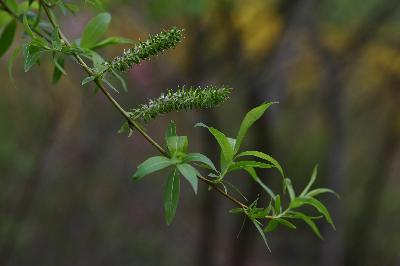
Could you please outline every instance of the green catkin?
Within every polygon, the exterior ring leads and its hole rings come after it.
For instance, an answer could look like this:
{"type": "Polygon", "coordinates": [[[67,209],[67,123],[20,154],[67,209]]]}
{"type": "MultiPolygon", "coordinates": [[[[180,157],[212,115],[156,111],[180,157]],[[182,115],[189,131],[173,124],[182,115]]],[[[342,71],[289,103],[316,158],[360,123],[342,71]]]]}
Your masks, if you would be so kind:
{"type": "Polygon", "coordinates": [[[223,87],[219,88],[211,86],[203,88],[191,88],[187,89],[183,88],[179,88],[176,90],[168,90],[159,97],[155,99],[151,99],[147,104],[143,104],[136,108],[131,110],[130,114],[133,119],[142,119],[145,123],[155,118],[160,115],[169,113],[175,111],[212,108],[220,104],[228,99],[231,89],[223,87]]]}
{"type": "Polygon", "coordinates": [[[141,61],[150,59],[150,57],[164,52],[166,50],[174,47],[180,42],[183,37],[183,30],[173,27],[172,29],[162,32],[156,35],[152,36],[146,41],[141,41],[132,48],[124,51],[123,55],[114,58],[111,62],[107,63],[110,69],[117,70],[121,72],[124,72],[130,69],[135,65],[140,64],[141,61]]]}

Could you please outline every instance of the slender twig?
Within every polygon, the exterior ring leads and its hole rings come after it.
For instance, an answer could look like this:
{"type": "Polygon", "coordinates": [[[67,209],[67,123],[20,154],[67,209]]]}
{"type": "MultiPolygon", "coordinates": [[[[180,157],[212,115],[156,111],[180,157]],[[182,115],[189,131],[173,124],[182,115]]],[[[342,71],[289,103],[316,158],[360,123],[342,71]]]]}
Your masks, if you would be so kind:
{"type": "MultiPolygon", "coordinates": [[[[119,104],[107,90],[104,86],[99,79],[91,69],[78,54],[72,52],[72,55],[80,66],[83,68],[86,73],[90,76],[96,77],[94,81],[101,91],[111,103],[120,113],[127,121],[132,129],[136,129],[143,137],[163,155],[168,156],[167,151],[142,129],[137,122],[130,117],[128,112],[125,111],[123,107],[119,104]]],[[[235,204],[240,207],[244,209],[248,209],[248,206],[226,192],[211,181],[204,177],[199,174],[198,179],[199,179],[216,190],[216,191],[235,204]]],[[[67,47],[72,47],[69,41],[60,29],[53,14],[46,4],[41,0],[38,1],[42,7],[51,25],[55,28],[57,28],[61,39],[62,39],[67,47]]],[[[6,5],[3,0],[0,0],[0,3],[4,10],[5,11],[10,14],[21,22],[17,14],[16,14],[11,10],[6,5]]],[[[47,37],[35,29],[33,29],[36,33],[42,37],[47,37]]]]}

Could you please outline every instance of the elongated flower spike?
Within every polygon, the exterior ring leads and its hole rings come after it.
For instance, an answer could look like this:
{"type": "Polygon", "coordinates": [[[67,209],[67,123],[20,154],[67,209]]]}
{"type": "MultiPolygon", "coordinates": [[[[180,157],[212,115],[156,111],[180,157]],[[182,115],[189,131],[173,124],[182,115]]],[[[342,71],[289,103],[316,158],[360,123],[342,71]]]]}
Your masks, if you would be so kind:
{"type": "Polygon", "coordinates": [[[131,110],[130,114],[133,119],[142,119],[145,123],[161,115],[176,111],[195,109],[205,109],[217,106],[228,99],[231,89],[224,87],[218,88],[213,86],[209,86],[204,88],[192,88],[186,89],[182,87],[175,90],[168,90],[159,97],[155,99],[151,99],[147,104],[143,104],[136,108],[131,110]]]}
{"type": "Polygon", "coordinates": [[[124,72],[130,69],[135,65],[140,64],[141,61],[145,60],[149,60],[151,56],[157,55],[164,52],[166,50],[174,47],[182,40],[183,36],[183,30],[174,27],[169,30],[163,31],[157,35],[151,36],[145,41],[140,41],[132,48],[128,50],[124,50],[123,55],[114,58],[111,62],[107,63],[109,68],[117,71],[124,72]]]}

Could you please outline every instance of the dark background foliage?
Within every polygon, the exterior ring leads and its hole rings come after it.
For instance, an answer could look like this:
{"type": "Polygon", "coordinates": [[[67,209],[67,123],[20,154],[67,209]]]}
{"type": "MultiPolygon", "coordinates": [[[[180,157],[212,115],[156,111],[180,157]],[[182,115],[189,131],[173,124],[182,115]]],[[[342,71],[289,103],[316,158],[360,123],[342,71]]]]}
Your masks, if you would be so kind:
{"type": "MultiPolygon", "coordinates": [[[[298,230],[279,229],[268,236],[273,253],[268,253],[255,229],[248,222],[237,239],[242,222],[241,218],[228,214],[230,203],[201,186],[198,196],[194,196],[189,186],[184,182],[176,219],[168,228],[163,219],[162,194],[166,176],[162,174],[147,177],[137,184],[129,179],[139,162],[157,153],[136,133],[130,138],[115,133],[123,121],[101,94],[93,95],[91,88],[79,86],[84,75],[72,61],[66,61],[67,74],[55,87],[51,83],[52,67],[46,61],[25,75],[19,58],[14,69],[16,88],[12,85],[7,75],[6,60],[10,53],[0,60],[0,265],[393,265],[400,265],[400,197],[400,90],[400,1],[356,0],[267,0],[236,1],[218,0],[144,0],[138,1],[106,1],[105,5],[113,17],[109,34],[139,39],[174,25],[185,28],[186,38],[175,50],[137,67],[126,75],[130,90],[116,96],[126,107],[133,107],[151,97],[157,97],[161,91],[181,85],[226,85],[234,88],[231,100],[215,110],[174,114],[149,124],[149,130],[160,141],[169,118],[176,119],[179,133],[189,135],[191,151],[200,151],[215,159],[218,150],[212,138],[205,131],[192,128],[198,120],[222,129],[233,136],[245,111],[267,100],[279,101],[251,131],[245,147],[257,147],[278,159],[297,188],[303,188],[316,162],[320,167],[318,185],[335,189],[342,196],[340,201],[328,195],[322,199],[328,206],[336,223],[336,233],[325,223],[320,224],[325,240],[321,242],[307,227],[299,225],[298,230]]],[[[88,9],[77,16],[61,16],[64,31],[72,38],[78,37],[83,26],[94,13],[88,9]]],[[[237,174],[231,180],[244,188],[249,198],[254,199],[260,192],[250,179],[237,174]]],[[[279,190],[280,179],[267,171],[263,177],[269,185],[279,190]]],[[[121,53],[123,46],[101,50],[111,58],[121,53]]]]}

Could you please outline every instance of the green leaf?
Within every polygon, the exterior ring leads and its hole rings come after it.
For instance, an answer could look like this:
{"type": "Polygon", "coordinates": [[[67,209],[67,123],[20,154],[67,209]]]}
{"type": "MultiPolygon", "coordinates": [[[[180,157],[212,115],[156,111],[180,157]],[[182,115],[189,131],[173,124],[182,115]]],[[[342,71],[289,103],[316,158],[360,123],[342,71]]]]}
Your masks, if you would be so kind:
{"type": "Polygon", "coordinates": [[[55,66],[54,67],[52,83],[55,84],[58,82],[63,74],[66,75],[64,68],[64,58],[65,57],[61,56],[57,58],[54,58],[54,62],[55,66]]]}
{"type": "Polygon", "coordinates": [[[34,33],[31,29],[29,25],[28,20],[25,14],[23,16],[23,23],[25,32],[32,38],[35,38],[36,35],[34,33]]]}
{"type": "Polygon", "coordinates": [[[85,0],[85,3],[88,4],[92,5],[94,7],[99,11],[103,11],[104,9],[103,5],[101,0],[85,0]]]}
{"type": "Polygon", "coordinates": [[[194,161],[196,162],[200,162],[204,164],[214,171],[217,172],[218,172],[213,163],[208,157],[200,153],[189,153],[184,159],[185,162],[190,162],[194,161]]]}
{"type": "Polygon", "coordinates": [[[89,76],[83,79],[81,85],[84,85],[92,81],[97,77],[94,76],[89,76]]]}
{"type": "Polygon", "coordinates": [[[169,166],[173,164],[169,158],[162,156],[156,156],[148,159],[138,166],[136,171],[132,177],[132,179],[136,181],[149,174],[162,169],[169,166]]]}
{"type": "Polygon", "coordinates": [[[13,64],[15,60],[21,49],[21,47],[17,47],[13,52],[8,61],[7,67],[8,69],[8,74],[11,81],[15,88],[15,84],[12,71],[13,67],[13,64]]]}
{"type": "Polygon", "coordinates": [[[236,143],[236,139],[228,137],[229,138],[227,138],[232,150],[234,149],[236,143]]]}
{"type": "Polygon", "coordinates": [[[330,193],[334,194],[339,200],[340,198],[340,196],[334,191],[330,189],[326,188],[320,188],[312,190],[305,195],[308,197],[313,197],[319,195],[319,194],[330,193]]]}
{"type": "MultiPolygon", "coordinates": [[[[79,13],[79,6],[75,4],[63,2],[61,6],[62,8],[67,10],[71,12],[74,16],[78,11],[79,13]]],[[[64,13],[66,13],[65,11],[64,13]]]]}
{"type": "Polygon", "coordinates": [[[54,28],[52,34],[52,41],[51,39],[52,46],[54,50],[61,51],[62,49],[62,44],[58,28],[54,28]]]}
{"type": "Polygon", "coordinates": [[[120,83],[122,87],[125,92],[128,92],[128,88],[124,79],[124,78],[115,71],[112,69],[111,68],[111,73],[120,83]]]}
{"type": "Polygon", "coordinates": [[[25,73],[26,72],[28,72],[31,68],[40,58],[45,51],[42,48],[35,45],[31,45],[31,43],[28,43],[23,46],[24,66],[25,73]]]}
{"type": "Polygon", "coordinates": [[[290,179],[288,178],[284,178],[283,182],[284,186],[284,193],[287,190],[289,194],[289,196],[292,202],[295,198],[296,198],[294,190],[290,179]]]}
{"type": "Polygon", "coordinates": [[[86,48],[91,48],[95,46],[101,37],[107,30],[111,20],[111,16],[108,12],[104,12],[97,15],[90,20],[87,24],[84,29],[81,37],[80,46],[86,48]]]}
{"type": "Polygon", "coordinates": [[[176,130],[176,125],[174,121],[172,119],[168,124],[165,134],[165,139],[169,138],[167,137],[175,136],[177,135],[176,130]]]}
{"type": "Polygon", "coordinates": [[[277,220],[276,219],[272,219],[268,222],[267,226],[263,229],[263,232],[267,233],[271,232],[275,230],[279,224],[277,220]]]}
{"type": "Polygon", "coordinates": [[[274,193],[269,187],[264,184],[258,176],[254,168],[248,167],[247,167],[243,170],[247,171],[254,181],[260,185],[270,196],[271,198],[275,199],[275,197],[276,197],[274,193]]]}
{"type": "Polygon", "coordinates": [[[273,165],[255,161],[238,161],[240,162],[235,162],[231,164],[228,170],[229,172],[232,171],[244,169],[249,167],[254,168],[272,168],[273,166],[273,165]]]}
{"type": "Polygon", "coordinates": [[[313,172],[309,181],[307,185],[301,193],[300,196],[305,196],[313,184],[315,182],[318,170],[318,165],[316,165],[313,170],[313,172]]]}
{"type": "Polygon", "coordinates": [[[171,156],[175,156],[178,153],[186,153],[188,148],[188,140],[187,136],[171,136],[166,138],[167,145],[169,152],[171,156]]]}
{"type": "Polygon", "coordinates": [[[180,191],[180,180],[179,175],[177,171],[177,168],[173,168],[170,173],[168,177],[167,182],[164,193],[164,204],[165,218],[167,225],[170,225],[175,215],[178,204],[180,191]]]}
{"type": "Polygon", "coordinates": [[[236,140],[234,151],[235,155],[237,153],[245,136],[247,133],[248,129],[252,126],[254,122],[258,120],[271,105],[277,103],[275,102],[268,102],[270,103],[265,103],[255,108],[254,108],[247,113],[240,126],[238,134],[236,140]]]}
{"type": "Polygon", "coordinates": [[[277,195],[274,200],[275,200],[274,211],[275,209],[275,214],[277,215],[281,213],[281,206],[280,195],[277,195]]]}
{"type": "Polygon", "coordinates": [[[290,217],[303,220],[312,230],[322,241],[323,239],[323,238],[318,228],[312,219],[308,216],[303,214],[304,213],[296,212],[291,212],[292,216],[290,217]]]}
{"type": "Polygon", "coordinates": [[[120,134],[127,133],[129,138],[132,135],[133,131],[128,122],[124,122],[120,128],[117,133],[120,134]]]}
{"type": "Polygon", "coordinates": [[[310,197],[297,197],[299,198],[295,198],[290,204],[291,209],[292,208],[296,208],[300,207],[305,204],[308,205],[312,206],[320,212],[325,218],[330,225],[335,229],[335,226],[331,217],[328,210],[327,209],[321,202],[314,198],[310,197]]]}
{"type": "Polygon", "coordinates": [[[103,81],[106,85],[117,93],[119,93],[118,89],[115,88],[114,85],[103,76],[101,77],[101,81],[103,81]]]}
{"type": "Polygon", "coordinates": [[[122,37],[109,37],[97,43],[93,46],[90,48],[95,49],[96,49],[111,45],[122,44],[127,44],[131,45],[134,44],[134,41],[130,39],[122,37]]]}
{"type": "Polygon", "coordinates": [[[260,225],[258,221],[254,219],[251,219],[251,220],[261,236],[266,246],[271,253],[271,251],[269,245],[268,245],[266,237],[263,230],[260,225]]]}
{"type": "Polygon", "coordinates": [[[15,13],[18,14],[19,12],[18,7],[18,3],[14,0],[4,0],[5,5],[9,8],[15,13]]]}
{"type": "Polygon", "coordinates": [[[269,155],[262,152],[256,151],[246,151],[237,155],[236,158],[246,156],[253,156],[267,161],[273,164],[274,167],[277,168],[281,175],[284,177],[284,173],[282,168],[278,162],[278,161],[269,155]]]}
{"type": "Polygon", "coordinates": [[[273,220],[275,220],[281,224],[287,227],[292,229],[296,229],[296,226],[292,223],[287,220],[286,220],[282,218],[276,218],[273,220]]]}
{"type": "Polygon", "coordinates": [[[229,210],[229,213],[236,214],[241,213],[245,213],[245,209],[241,208],[236,208],[229,210]]]}
{"type": "Polygon", "coordinates": [[[229,140],[223,133],[216,129],[212,127],[209,127],[202,123],[198,123],[194,126],[197,127],[204,127],[208,129],[209,131],[214,137],[218,143],[221,149],[221,168],[223,168],[232,160],[234,153],[233,155],[233,150],[229,140]]]}
{"type": "Polygon", "coordinates": [[[7,24],[2,33],[0,36],[0,58],[5,54],[11,45],[13,41],[15,35],[17,24],[16,20],[14,19],[7,24]]]}
{"type": "Polygon", "coordinates": [[[198,173],[196,169],[190,165],[186,163],[182,164],[178,164],[177,167],[179,171],[192,186],[195,193],[196,194],[197,194],[198,182],[197,175],[198,173]]]}

